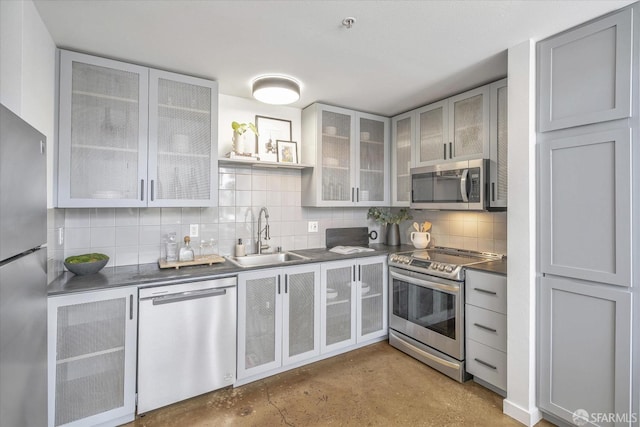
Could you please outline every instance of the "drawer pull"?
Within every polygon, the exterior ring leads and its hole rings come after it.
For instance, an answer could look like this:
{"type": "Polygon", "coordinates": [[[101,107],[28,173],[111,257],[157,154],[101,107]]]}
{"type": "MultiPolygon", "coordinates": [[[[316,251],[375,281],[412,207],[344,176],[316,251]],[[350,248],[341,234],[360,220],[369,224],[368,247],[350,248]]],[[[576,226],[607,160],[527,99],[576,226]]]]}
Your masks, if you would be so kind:
{"type": "Polygon", "coordinates": [[[497,370],[497,367],[488,363],[483,361],[483,360],[476,358],[473,359],[480,364],[485,366],[491,369],[496,370],[497,370]]]}
{"type": "Polygon", "coordinates": [[[476,287],[477,288],[472,288],[476,291],[487,294],[493,295],[497,295],[497,293],[496,292],[476,287]]]}
{"type": "Polygon", "coordinates": [[[497,330],[493,328],[488,327],[481,324],[475,323],[474,322],[474,326],[475,326],[482,329],[495,333],[497,332],[497,330]]]}

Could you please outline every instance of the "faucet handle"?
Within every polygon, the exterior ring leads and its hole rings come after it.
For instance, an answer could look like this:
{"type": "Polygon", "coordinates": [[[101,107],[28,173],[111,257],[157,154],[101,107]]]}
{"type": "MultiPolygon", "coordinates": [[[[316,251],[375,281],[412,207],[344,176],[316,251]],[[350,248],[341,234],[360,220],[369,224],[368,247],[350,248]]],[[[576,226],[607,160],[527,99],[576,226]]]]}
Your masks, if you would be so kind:
{"type": "Polygon", "coordinates": [[[276,252],[280,253],[281,251],[282,253],[282,248],[281,246],[277,246],[276,248],[276,252]]]}

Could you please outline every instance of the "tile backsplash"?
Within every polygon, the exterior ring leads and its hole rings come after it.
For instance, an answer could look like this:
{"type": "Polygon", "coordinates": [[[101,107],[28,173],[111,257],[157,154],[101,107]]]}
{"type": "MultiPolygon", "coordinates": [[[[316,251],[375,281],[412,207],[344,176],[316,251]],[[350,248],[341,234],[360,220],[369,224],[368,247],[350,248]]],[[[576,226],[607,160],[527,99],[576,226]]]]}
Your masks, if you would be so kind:
{"type": "MultiPolygon", "coordinates": [[[[49,214],[48,237],[50,278],[55,277],[63,270],[62,260],[68,256],[91,252],[101,252],[110,256],[109,266],[133,265],[156,262],[163,254],[163,244],[168,233],[175,232],[180,239],[189,234],[191,224],[199,224],[199,236],[192,238],[192,245],[198,254],[201,242],[214,242],[213,251],[222,255],[232,255],[237,239],[243,239],[248,253],[254,253],[257,230],[257,216],[262,206],[268,208],[271,240],[267,242],[274,250],[278,246],[285,250],[325,247],[325,229],[330,228],[366,226],[379,232],[378,242],[384,242],[383,231],[380,226],[367,218],[367,208],[310,208],[300,206],[301,179],[299,170],[281,169],[262,169],[241,166],[219,168],[219,206],[210,208],[116,208],[52,209],[49,214]],[[308,221],[318,221],[318,232],[308,233],[308,221]],[[63,241],[59,241],[62,227],[63,241]]],[[[411,210],[413,219],[400,224],[402,243],[410,243],[409,236],[413,222],[431,221],[433,225],[431,232],[432,244],[501,253],[506,253],[506,212],[490,213],[444,212],[411,210]]]]}

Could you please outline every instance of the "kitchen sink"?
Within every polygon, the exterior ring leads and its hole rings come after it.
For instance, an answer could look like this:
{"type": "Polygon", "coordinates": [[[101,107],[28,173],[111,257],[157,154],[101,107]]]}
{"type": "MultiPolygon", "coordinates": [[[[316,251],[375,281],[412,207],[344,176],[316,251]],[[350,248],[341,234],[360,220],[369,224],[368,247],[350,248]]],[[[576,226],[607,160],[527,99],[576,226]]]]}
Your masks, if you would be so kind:
{"type": "Polygon", "coordinates": [[[257,254],[247,255],[242,257],[228,256],[226,258],[239,267],[248,267],[263,266],[276,265],[288,262],[295,261],[308,260],[309,258],[289,252],[278,252],[280,253],[257,254]]]}

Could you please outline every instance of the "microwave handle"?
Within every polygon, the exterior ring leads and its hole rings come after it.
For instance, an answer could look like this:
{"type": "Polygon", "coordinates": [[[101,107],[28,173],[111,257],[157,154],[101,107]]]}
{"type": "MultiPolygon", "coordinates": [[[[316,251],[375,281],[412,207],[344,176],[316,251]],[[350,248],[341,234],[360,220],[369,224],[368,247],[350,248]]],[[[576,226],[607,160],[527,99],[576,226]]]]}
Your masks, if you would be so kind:
{"type": "Polygon", "coordinates": [[[468,202],[467,184],[467,180],[469,171],[468,169],[464,169],[462,175],[462,177],[460,181],[460,194],[461,192],[463,202],[468,202]]]}

